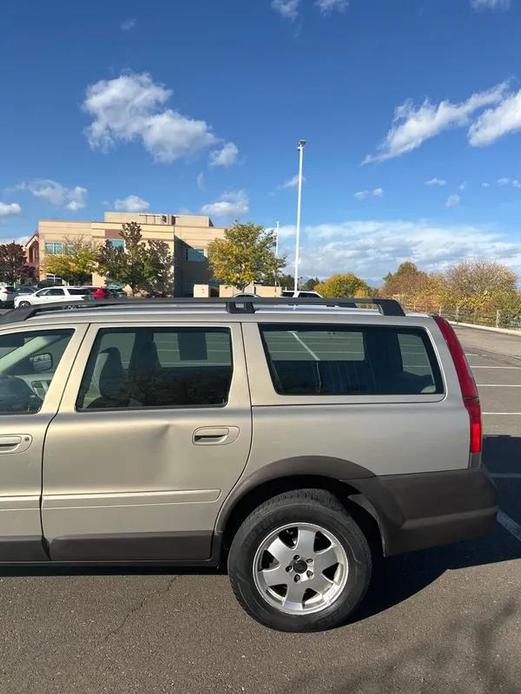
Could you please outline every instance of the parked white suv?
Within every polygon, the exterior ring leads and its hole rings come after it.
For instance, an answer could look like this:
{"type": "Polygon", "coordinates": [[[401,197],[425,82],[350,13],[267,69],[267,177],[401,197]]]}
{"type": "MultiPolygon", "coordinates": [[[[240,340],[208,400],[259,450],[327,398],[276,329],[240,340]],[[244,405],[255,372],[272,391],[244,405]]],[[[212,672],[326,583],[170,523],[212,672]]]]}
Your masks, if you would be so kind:
{"type": "Polygon", "coordinates": [[[88,289],[79,287],[54,286],[41,289],[29,295],[21,295],[14,298],[14,307],[19,308],[49,303],[82,301],[90,296],[88,289]]]}
{"type": "Polygon", "coordinates": [[[296,291],[290,290],[283,290],[281,296],[286,298],[322,298],[322,295],[315,291],[309,290],[300,290],[296,291]]]}

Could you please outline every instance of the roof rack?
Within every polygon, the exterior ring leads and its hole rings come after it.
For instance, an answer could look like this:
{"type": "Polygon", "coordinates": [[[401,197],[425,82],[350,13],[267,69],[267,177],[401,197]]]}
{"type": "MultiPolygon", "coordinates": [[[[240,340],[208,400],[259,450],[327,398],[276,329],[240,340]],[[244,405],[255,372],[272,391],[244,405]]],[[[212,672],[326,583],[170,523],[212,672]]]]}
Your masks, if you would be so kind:
{"type": "Polygon", "coordinates": [[[201,307],[205,306],[212,307],[223,306],[228,313],[243,313],[250,314],[255,313],[256,307],[273,306],[320,306],[346,308],[356,308],[360,305],[375,305],[383,316],[406,316],[399,302],[393,299],[374,297],[332,298],[300,298],[294,297],[273,298],[251,297],[219,298],[215,297],[205,298],[184,298],[129,299],[107,300],[86,300],[79,302],[59,302],[51,304],[35,305],[12,310],[0,317],[0,325],[24,321],[38,314],[61,310],[100,309],[107,307],[132,307],[136,308],[166,306],[185,308],[201,307]]]}

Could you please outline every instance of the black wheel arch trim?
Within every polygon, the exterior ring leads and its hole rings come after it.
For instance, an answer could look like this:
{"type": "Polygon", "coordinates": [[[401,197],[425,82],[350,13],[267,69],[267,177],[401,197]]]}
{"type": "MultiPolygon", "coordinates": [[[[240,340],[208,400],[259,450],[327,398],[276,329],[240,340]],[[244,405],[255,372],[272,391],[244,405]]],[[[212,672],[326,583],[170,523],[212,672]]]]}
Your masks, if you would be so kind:
{"type": "Polygon", "coordinates": [[[287,458],[272,462],[257,469],[254,473],[239,480],[235,486],[226,498],[219,512],[216,522],[216,533],[223,533],[236,505],[251,492],[269,482],[275,482],[294,477],[318,477],[327,478],[334,482],[342,482],[349,485],[361,493],[357,483],[361,479],[375,478],[374,473],[359,465],[348,460],[326,456],[314,456],[310,455],[287,458]]]}

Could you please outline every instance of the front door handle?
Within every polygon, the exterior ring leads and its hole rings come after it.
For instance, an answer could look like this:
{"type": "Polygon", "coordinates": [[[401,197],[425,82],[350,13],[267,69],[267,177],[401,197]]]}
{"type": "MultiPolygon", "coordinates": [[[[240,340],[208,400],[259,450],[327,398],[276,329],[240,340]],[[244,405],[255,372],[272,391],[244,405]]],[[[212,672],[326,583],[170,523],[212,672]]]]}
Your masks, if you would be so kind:
{"type": "Polygon", "coordinates": [[[0,435],[0,454],[19,453],[23,452],[29,448],[32,442],[32,436],[25,434],[17,434],[15,435],[0,435]]]}
{"type": "Polygon", "coordinates": [[[228,427],[201,427],[196,429],[193,433],[193,445],[221,445],[231,443],[237,439],[239,435],[239,428],[234,426],[228,427]]]}

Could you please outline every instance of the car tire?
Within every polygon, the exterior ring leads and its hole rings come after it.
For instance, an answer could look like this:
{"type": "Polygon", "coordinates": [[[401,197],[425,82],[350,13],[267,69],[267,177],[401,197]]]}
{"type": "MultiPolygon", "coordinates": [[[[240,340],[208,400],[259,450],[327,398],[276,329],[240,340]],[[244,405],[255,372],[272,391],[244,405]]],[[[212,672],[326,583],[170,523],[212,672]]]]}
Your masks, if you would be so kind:
{"type": "Polygon", "coordinates": [[[30,302],[26,301],[20,301],[18,305],[18,308],[25,308],[30,306],[31,305],[30,302]]]}
{"type": "Polygon", "coordinates": [[[330,629],[343,624],[364,598],[372,574],[372,555],[366,537],[338,499],[328,491],[317,489],[301,489],[280,494],[263,503],[244,520],[234,537],[228,557],[228,572],[234,593],[244,610],[257,621],[273,629],[290,632],[306,632],[330,629]]]}

